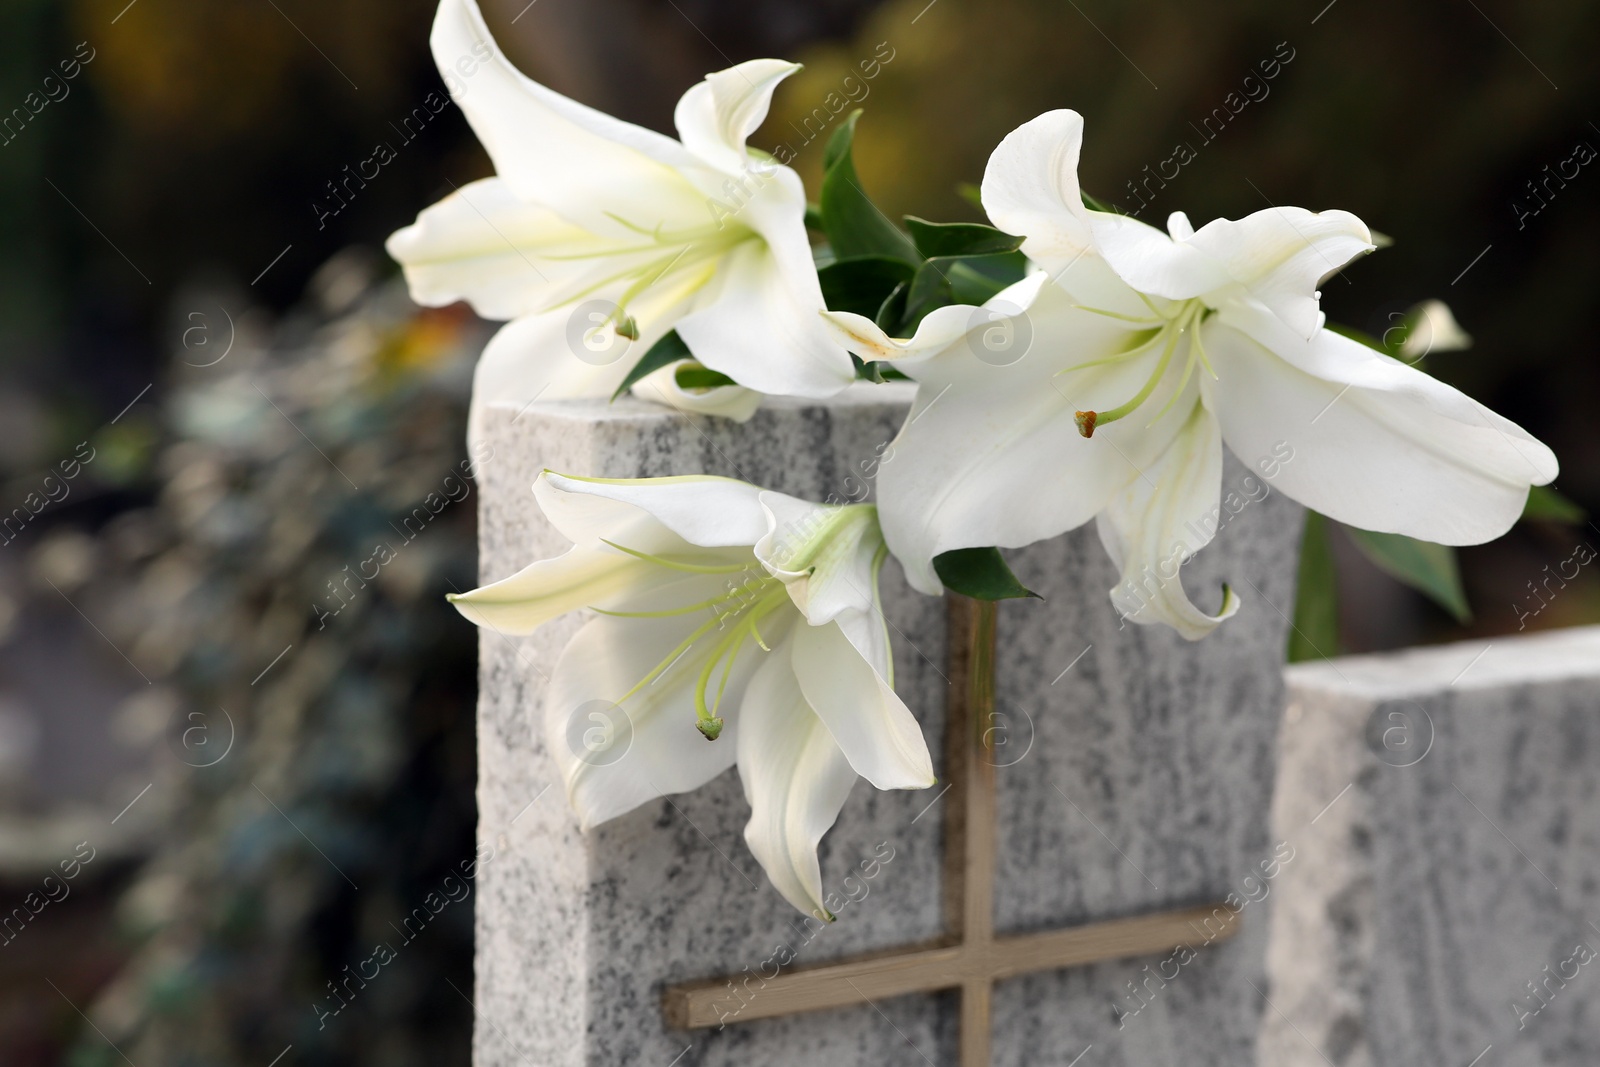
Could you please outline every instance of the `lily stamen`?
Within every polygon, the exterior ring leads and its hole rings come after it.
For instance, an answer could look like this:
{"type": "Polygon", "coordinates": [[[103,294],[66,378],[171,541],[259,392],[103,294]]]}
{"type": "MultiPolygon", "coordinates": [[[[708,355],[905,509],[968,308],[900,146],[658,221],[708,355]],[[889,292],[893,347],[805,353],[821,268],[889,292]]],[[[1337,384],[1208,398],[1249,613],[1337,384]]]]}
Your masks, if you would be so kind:
{"type": "Polygon", "coordinates": [[[698,729],[709,740],[717,740],[725,723],[717,713],[735,661],[744,641],[754,629],[755,623],[789,600],[787,590],[775,579],[764,580],[776,587],[767,590],[758,600],[739,609],[734,616],[749,610],[749,617],[723,637],[712,650],[701,670],[695,686],[695,701],[698,729]],[[707,707],[706,692],[713,672],[718,662],[724,662],[723,674],[711,707],[707,707]]]}
{"type": "Polygon", "coordinates": [[[1132,316],[1088,305],[1076,304],[1070,306],[1075,310],[1082,310],[1109,318],[1136,324],[1156,324],[1166,320],[1158,314],[1153,317],[1142,317],[1132,316]]]}
{"type": "Polygon", "coordinates": [[[1200,332],[1197,328],[1194,332],[1192,343],[1195,352],[1198,356],[1199,360],[1213,380],[1221,380],[1211,364],[1203,346],[1200,332]]]}
{"type": "MultiPolygon", "coordinates": [[[[1123,359],[1149,348],[1159,339],[1165,339],[1161,355],[1153,371],[1136,394],[1123,404],[1107,411],[1085,410],[1075,412],[1074,420],[1082,437],[1091,438],[1098,427],[1125,417],[1147,401],[1164,378],[1178,345],[1186,331],[1190,331],[1206,313],[1204,305],[1192,300],[1181,307],[1154,336],[1128,352],[1099,362],[1110,362],[1123,359]]],[[[1180,382],[1168,402],[1157,415],[1157,420],[1169,409],[1186,387],[1196,359],[1204,355],[1191,345],[1180,382]]],[[[1198,328],[1193,333],[1197,342],[1198,328]]]]}
{"type": "Polygon", "coordinates": [[[1167,339],[1156,367],[1142,387],[1131,399],[1115,408],[1104,412],[1082,411],[1076,413],[1075,418],[1080,434],[1086,438],[1091,438],[1097,426],[1116,421],[1126,416],[1145,402],[1153,392],[1161,380],[1175,350],[1182,331],[1181,327],[1162,331],[1167,334],[1167,339]]]}
{"type": "Polygon", "coordinates": [[[626,311],[630,303],[669,275],[683,275],[692,268],[699,267],[664,303],[670,304],[684,301],[705,286],[715,274],[717,262],[734,247],[759,237],[754,231],[740,227],[707,226],[668,232],[660,230],[646,231],[615,216],[611,216],[620,224],[650,239],[652,243],[566,254],[544,254],[541,258],[556,261],[596,260],[632,256],[647,256],[659,250],[661,254],[609,273],[550,305],[545,311],[570,306],[617,283],[632,280],[616,301],[618,307],[609,318],[620,336],[636,340],[640,331],[626,311]]]}
{"type": "Polygon", "coordinates": [[[1092,367],[1122,362],[1139,354],[1154,346],[1163,337],[1164,329],[1158,328],[1146,332],[1150,336],[1133,347],[1111,356],[1085,362],[1057,371],[1055,377],[1092,367]]]}
{"type": "MultiPolygon", "coordinates": [[[[1145,428],[1151,427],[1173,407],[1186,388],[1197,361],[1191,358],[1185,361],[1184,370],[1177,386],[1168,400],[1150,421],[1145,428]]],[[[1196,340],[1199,335],[1196,331],[1196,340]]]]}
{"type": "Polygon", "coordinates": [[[697,628],[665,656],[661,661],[624,695],[616,700],[614,704],[621,705],[661,675],[668,669],[703,636],[722,621],[715,617],[697,628]]]}

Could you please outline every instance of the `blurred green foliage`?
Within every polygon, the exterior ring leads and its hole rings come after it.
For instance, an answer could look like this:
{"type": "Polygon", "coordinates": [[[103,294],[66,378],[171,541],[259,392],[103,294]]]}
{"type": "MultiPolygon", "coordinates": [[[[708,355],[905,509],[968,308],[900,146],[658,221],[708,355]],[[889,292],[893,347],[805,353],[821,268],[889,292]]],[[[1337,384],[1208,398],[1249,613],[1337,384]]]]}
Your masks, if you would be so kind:
{"type": "MultiPolygon", "coordinates": [[[[100,532],[101,572],[90,587],[90,609],[171,705],[177,777],[163,782],[171,812],[161,840],[121,901],[120,922],[134,956],[90,1010],[106,1038],[85,1029],[70,1059],[78,1067],[121,1063],[106,1037],[134,1062],[172,1065],[264,1063],[292,1043],[295,1064],[437,1065],[468,1062],[471,1008],[461,995],[471,992],[473,883],[459,874],[474,855],[473,695],[477,637],[443,598],[474,583],[475,500],[463,443],[466,387],[482,331],[463,309],[419,313],[395,283],[366,291],[334,315],[311,304],[264,334],[241,330],[225,358],[203,369],[177,369],[154,465],[153,503],[122,512],[100,532]],[[348,984],[381,943],[395,955],[373,978],[348,984]]],[[[358,292],[366,270],[353,258],[324,270],[320,291],[358,292]]]]}

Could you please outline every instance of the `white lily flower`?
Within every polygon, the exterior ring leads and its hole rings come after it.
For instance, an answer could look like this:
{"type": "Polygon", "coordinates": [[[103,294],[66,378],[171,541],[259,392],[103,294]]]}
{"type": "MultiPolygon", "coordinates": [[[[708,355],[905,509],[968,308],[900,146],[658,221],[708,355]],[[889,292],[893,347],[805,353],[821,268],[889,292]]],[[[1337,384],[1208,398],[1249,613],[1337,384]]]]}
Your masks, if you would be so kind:
{"type": "Polygon", "coordinates": [[[674,327],[700,363],[762,393],[823,398],[845,388],[855,377],[849,355],[829,337],[818,316],[824,304],[804,224],[805,194],[797,173],[747,146],[746,139],[765,118],[773,89],[798,66],[777,60],[753,60],[711,75],[685,93],[676,110],[680,141],[626,123],[572,101],[529,79],[514,67],[492,38],[475,0],[441,0],[431,38],[435,60],[496,168],[496,176],[460,188],[389,239],[388,250],[403,266],[415,300],[431,307],[466,299],[484,317],[511,320],[490,343],[477,370],[474,404],[520,407],[533,400],[608,396],[653,343],[674,327]]]}
{"type": "Polygon", "coordinates": [[[590,608],[595,614],[568,643],[553,670],[544,711],[546,741],[585,829],[603,823],[655,798],[699,787],[736,763],[752,813],[744,836],[780,894],[803,911],[826,916],[816,847],[836,819],[858,775],[882,789],[923,788],[934,783],[931,758],[915,718],[893,691],[891,649],[877,593],[877,572],[887,554],[872,505],[820,506],[727,478],[689,477],[630,480],[579,479],[545,472],[533,488],[544,514],[574,546],[562,556],[537,562],[509,578],[451,599],[467,619],[498,632],[522,635],[569,611],[590,608]]]}
{"type": "Polygon", "coordinates": [[[1054,278],[1023,318],[1032,349],[1006,366],[980,358],[969,340],[899,363],[919,383],[918,400],[878,475],[884,536],[919,591],[938,592],[932,557],[952,549],[983,546],[1020,547],[1097,519],[1102,541],[1123,573],[1112,600],[1134,622],[1165,622],[1192,640],[1205,635],[1239,606],[1227,589],[1214,615],[1194,607],[1181,587],[1180,567],[1214,537],[1221,511],[1222,444],[1295,500],[1349,525],[1447,544],[1476,544],[1499,536],[1520,516],[1529,486],[1549,483],[1559,470],[1552,451],[1520,428],[1442,382],[1323,327],[1317,281],[1373,247],[1367,227],[1349,213],[1276,208],[1194,229],[1180,212],[1170,218],[1168,234],[1128,217],[1089,210],[1082,202],[1076,174],[1083,120],[1071,110],[1043,114],[1010,134],[990,158],[983,185],[983,203],[996,227],[1026,237],[1021,249],[1054,278]]]}

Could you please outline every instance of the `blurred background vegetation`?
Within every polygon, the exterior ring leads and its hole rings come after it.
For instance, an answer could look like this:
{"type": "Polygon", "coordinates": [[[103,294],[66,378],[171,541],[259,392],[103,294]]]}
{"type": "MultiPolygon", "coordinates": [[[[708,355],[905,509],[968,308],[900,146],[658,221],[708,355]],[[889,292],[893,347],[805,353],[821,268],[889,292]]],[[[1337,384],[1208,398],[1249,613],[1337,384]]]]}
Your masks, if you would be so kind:
{"type": "MultiPolygon", "coordinates": [[[[451,504],[333,619],[330,590],[462,463],[465,381],[484,328],[459,311],[420,314],[405,301],[380,242],[450,187],[489,170],[459,113],[447,108],[412,141],[395,128],[439,83],[425,48],[432,0],[9,0],[0,16],[0,209],[0,512],[57,495],[0,545],[0,906],[12,909],[87,840],[97,858],[0,949],[0,1044],[7,1064],[264,1064],[292,1044],[292,1063],[467,1063],[471,1013],[471,902],[452,904],[335,1018],[327,984],[354,967],[473,850],[472,664],[475,636],[440,599],[474,575],[471,500],[451,504]],[[385,141],[399,154],[339,213],[323,217],[326,188],[385,141]]],[[[803,60],[755,143],[791,145],[813,190],[826,133],[855,105],[866,108],[855,147],[864,184],[891,214],[976,218],[957,186],[980,179],[988,151],[1007,130],[1048,107],[1074,107],[1086,116],[1085,188],[1156,224],[1180,207],[1198,221],[1283,203],[1351,209],[1396,242],[1324,287],[1329,317],[1379,335],[1419,299],[1448,300],[1475,347],[1430,358],[1428,368],[1550,442],[1564,464],[1559,490],[1591,512],[1600,504],[1593,248],[1600,244],[1600,173],[1571,163],[1580,144],[1600,148],[1599,8],[1573,0],[1508,3],[1235,0],[1202,8],[1170,0],[745,0],[494,0],[484,5],[508,49],[535,78],[624,118],[666,129],[678,94],[708,70],[769,53],[803,60]]],[[[1590,566],[1552,595],[1545,578],[1598,533],[1586,520],[1544,520],[1461,555],[1469,625],[1382,573],[1338,534],[1341,649],[1351,652],[1600,619],[1600,583],[1590,566]]]]}

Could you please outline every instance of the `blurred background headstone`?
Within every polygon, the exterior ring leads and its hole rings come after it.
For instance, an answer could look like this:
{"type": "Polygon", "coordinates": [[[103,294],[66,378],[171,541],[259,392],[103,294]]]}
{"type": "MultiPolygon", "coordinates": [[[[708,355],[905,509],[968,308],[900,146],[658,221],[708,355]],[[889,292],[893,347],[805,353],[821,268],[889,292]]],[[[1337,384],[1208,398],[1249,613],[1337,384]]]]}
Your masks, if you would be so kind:
{"type": "Polygon", "coordinates": [[[1392,1067],[1427,1062],[1576,1066],[1600,1060],[1600,1036],[1593,989],[1600,949],[1600,688],[1600,627],[1587,628],[1296,665],[1288,671],[1289,697],[1273,818],[1275,835],[1298,843],[1298,857],[1275,886],[1269,971],[1274,1009],[1264,1020],[1260,1062],[1278,1067],[1305,1067],[1326,1062],[1392,1067]]]}

